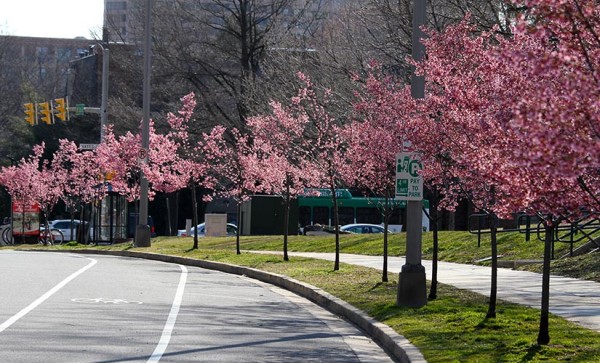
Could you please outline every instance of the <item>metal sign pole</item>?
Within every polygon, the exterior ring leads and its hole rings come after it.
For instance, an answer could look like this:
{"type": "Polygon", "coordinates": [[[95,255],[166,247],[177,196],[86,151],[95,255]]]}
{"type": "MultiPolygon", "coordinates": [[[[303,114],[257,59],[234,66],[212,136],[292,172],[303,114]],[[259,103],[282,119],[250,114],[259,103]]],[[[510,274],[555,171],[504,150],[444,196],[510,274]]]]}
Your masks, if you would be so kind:
{"type": "MultiPolygon", "coordinates": [[[[422,200],[407,200],[407,223],[406,262],[400,273],[397,294],[397,305],[401,306],[416,307],[421,307],[427,304],[426,281],[425,270],[421,263],[422,250],[422,200]]],[[[421,41],[423,34],[421,27],[425,25],[426,15],[425,0],[413,0],[412,56],[417,62],[424,58],[425,49],[421,41]]],[[[417,76],[413,73],[411,81],[411,93],[413,98],[424,98],[425,81],[423,76],[417,76]]]]}

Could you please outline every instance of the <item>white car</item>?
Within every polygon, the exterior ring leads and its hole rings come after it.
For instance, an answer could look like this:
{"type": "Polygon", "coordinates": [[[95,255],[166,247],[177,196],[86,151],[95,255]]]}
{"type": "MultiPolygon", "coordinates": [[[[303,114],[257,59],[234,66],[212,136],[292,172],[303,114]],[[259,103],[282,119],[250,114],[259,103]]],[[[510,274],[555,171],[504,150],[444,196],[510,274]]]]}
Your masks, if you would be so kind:
{"type": "MultiPolygon", "coordinates": [[[[340,231],[343,232],[357,234],[384,233],[385,230],[383,226],[379,225],[371,224],[348,224],[340,227],[340,231]]],[[[388,233],[392,233],[389,230],[388,233]]]]}
{"type": "MultiPolygon", "coordinates": [[[[75,220],[71,221],[70,219],[66,219],[62,220],[53,220],[48,222],[50,229],[56,229],[60,230],[63,235],[65,242],[77,240],[77,234],[78,226],[83,223],[79,220],[75,220]]],[[[39,229],[44,230],[45,228],[45,224],[42,222],[39,229]]]]}
{"type": "MultiPolygon", "coordinates": [[[[227,223],[226,227],[227,231],[227,236],[236,236],[237,232],[237,227],[236,225],[231,223],[227,223]]],[[[200,237],[204,237],[205,235],[205,223],[202,223],[197,225],[198,231],[198,236],[200,237]]],[[[187,232],[184,228],[183,230],[178,230],[178,232],[177,236],[180,237],[184,237],[188,236],[187,232]]],[[[190,237],[194,236],[195,231],[196,227],[192,227],[189,235],[190,237]]]]}

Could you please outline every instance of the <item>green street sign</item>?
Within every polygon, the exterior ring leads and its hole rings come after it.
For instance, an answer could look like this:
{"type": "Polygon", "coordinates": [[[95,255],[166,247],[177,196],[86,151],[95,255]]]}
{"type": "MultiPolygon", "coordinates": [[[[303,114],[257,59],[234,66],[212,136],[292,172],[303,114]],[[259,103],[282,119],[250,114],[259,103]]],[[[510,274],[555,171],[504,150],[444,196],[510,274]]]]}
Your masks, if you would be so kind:
{"type": "Polygon", "coordinates": [[[76,115],[82,115],[84,114],[85,104],[76,104],[76,115]]]}

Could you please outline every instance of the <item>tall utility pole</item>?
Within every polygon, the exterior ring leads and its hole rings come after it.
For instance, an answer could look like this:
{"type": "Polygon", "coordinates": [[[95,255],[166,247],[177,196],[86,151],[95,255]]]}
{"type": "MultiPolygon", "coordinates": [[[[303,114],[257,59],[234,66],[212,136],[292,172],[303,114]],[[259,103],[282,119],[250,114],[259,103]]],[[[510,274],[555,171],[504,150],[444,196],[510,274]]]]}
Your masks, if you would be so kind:
{"type": "Polygon", "coordinates": [[[108,112],[107,108],[108,98],[108,87],[109,65],[109,49],[104,47],[100,42],[97,45],[101,51],[102,55],[102,75],[101,96],[100,119],[101,117],[100,130],[100,143],[104,142],[105,125],[106,127],[108,112]]]}
{"type": "MultiPolygon", "coordinates": [[[[151,60],[151,26],[152,0],[147,0],[146,5],[144,53],[144,67],[143,72],[144,76],[143,83],[143,120],[141,134],[142,143],[139,155],[140,159],[139,163],[147,163],[149,147],[149,130],[150,108],[150,98],[151,60]]],[[[140,174],[140,205],[139,220],[136,229],[134,244],[135,247],[150,247],[150,227],[148,224],[148,181],[142,171],[140,174]]]]}
{"type": "MultiPolygon", "coordinates": [[[[421,263],[422,249],[422,201],[413,201],[409,200],[407,203],[407,230],[406,263],[402,267],[399,278],[397,297],[397,305],[401,306],[416,307],[421,307],[426,305],[427,300],[426,295],[426,280],[425,269],[421,263]]],[[[412,48],[412,56],[414,60],[419,61],[424,58],[425,50],[424,46],[421,42],[423,35],[421,28],[425,24],[426,16],[425,0],[413,0],[412,48]]],[[[413,98],[424,98],[425,80],[423,76],[416,76],[414,71],[411,80],[411,94],[413,98]]]]}

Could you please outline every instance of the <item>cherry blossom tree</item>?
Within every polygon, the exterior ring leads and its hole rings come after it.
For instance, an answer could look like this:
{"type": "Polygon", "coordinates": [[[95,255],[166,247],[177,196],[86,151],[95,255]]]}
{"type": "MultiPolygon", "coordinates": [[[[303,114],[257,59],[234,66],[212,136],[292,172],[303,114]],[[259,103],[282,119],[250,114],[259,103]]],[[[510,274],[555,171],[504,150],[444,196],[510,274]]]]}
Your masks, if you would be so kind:
{"type": "Polygon", "coordinates": [[[396,154],[402,150],[404,142],[408,139],[403,126],[403,120],[411,111],[412,102],[409,90],[401,85],[397,85],[390,77],[383,76],[377,64],[372,63],[373,72],[365,80],[364,89],[354,107],[356,112],[355,119],[348,126],[346,130],[349,141],[347,154],[350,161],[347,165],[350,167],[344,172],[345,178],[350,185],[354,185],[367,190],[374,194],[384,196],[384,202],[377,205],[384,218],[382,282],[387,282],[388,266],[388,231],[389,219],[394,209],[399,207],[399,203],[394,200],[395,186],[396,154]]]}
{"type": "MultiPolygon", "coordinates": [[[[356,119],[350,126],[351,138],[349,155],[352,161],[350,170],[345,174],[350,177],[349,183],[356,183],[378,194],[392,196],[395,188],[395,161],[396,153],[414,149],[409,140],[417,139],[428,145],[430,151],[442,162],[434,165],[443,165],[444,144],[436,142],[437,135],[424,127],[422,123],[410,121],[414,118],[418,119],[423,114],[427,114],[426,109],[413,98],[409,87],[398,82],[396,78],[384,74],[377,62],[371,62],[371,72],[365,80],[363,89],[358,92],[359,98],[355,105],[356,119]],[[438,147],[432,151],[431,147],[438,147]]],[[[433,235],[433,254],[431,284],[429,300],[437,298],[437,254],[439,244],[437,230],[439,201],[442,197],[439,190],[448,189],[454,180],[441,168],[435,178],[424,180],[431,211],[426,216],[431,220],[433,235]]],[[[395,204],[386,199],[388,204],[380,206],[384,215],[384,224],[387,224],[387,219],[395,204]]],[[[387,242],[384,234],[384,257],[383,280],[387,277],[387,242]]],[[[444,206],[445,209],[452,209],[453,200],[449,198],[444,206]]]]}
{"type": "MultiPolygon", "coordinates": [[[[186,187],[191,187],[194,207],[193,224],[197,225],[198,218],[197,213],[195,187],[200,185],[208,189],[215,184],[216,180],[209,172],[209,165],[214,158],[210,146],[203,144],[207,141],[221,138],[223,130],[217,128],[209,134],[202,134],[202,142],[196,143],[191,139],[189,129],[189,122],[193,114],[195,105],[194,94],[192,93],[182,98],[182,107],[177,114],[171,113],[167,114],[167,121],[171,128],[164,134],[157,133],[152,120],[150,123],[149,134],[150,142],[146,163],[140,163],[138,151],[141,147],[141,135],[129,132],[120,136],[115,135],[111,127],[106,129],[104,141],[96,150],[96,155],[99,161],[101,169],[104,175],[110,175],[110,183],[113,191],[125,196],[130,202],[139,199],[140,188],[139,175],[143,172],[149,183],[149,191],[148,196],[151,201],[157,192],[171,193],[186,187]]],[[[197,232],[194,237],[194,249],[198,248],[197,232]]]]}
{"type": "MultiPolygon", "coordinates": [[[[328,187],[332,196],[333,214],[333,222],[335,230],[335,255],[334,270],[339,270],[340,239],[339,234],[339,208],[336,190],[343,185],[344,174],[350,162],[347,156],[348,141],[343,126],[343,120],[341,116],[334,116],[330,109],[333,103],[331,90],[327,89],[320,91],[311,81],[308,77],[299,72],[298,77],[305,84],[299,91],[298,96],[292,99],[292,110],[299,115],[306,115],[309,123],[305,125],[305,132],[308,143],[309,159],[317,173],[322,173],[322,184],[328,187]]],[[[316,173],[314,177],[320,177],[316,173]]]]}
{"type": "MultiPolygon", "coordinates": [[[[436,135],[443,154],[417,137],[413,140],[425,156],[423,175],[433,179],[448,175],[460,182],[444,191],[447,196],[464,194],[492,215],[506,216],[515,211],[537,212],[545,218],[546,238],[542,313],[538,343],[548,344],[547,327],[549,267],[551,236],[556,225],[561,219],[580,214],[584,210],[597,211],[598,193],[598,101],[597,57],[593,60],[588,56],[598,50],[597,8],[590,3],[532,1],[533,7],[530,16],[538,17],[550,8],[559,9],[560,17],[549,16],[534,26],[522,19],[511,38],[503,38],[490,31],[477,35],[466,21],[441,33],[432,33],[427,43],[428,58],[419,68],[429,79],[429,94],[422,104],[420,116],[413,118],[422,132],[436,135]],[[573,15],[589,14],[592,21],[585,20],[574,27],[573,15]]],[[[492,256],[496,256],[494,240],[492,241],[492,256]]],[[[496,287],[492,275],[492,293],[496,287]]],[[[490,305],[488,316],[494,313],[490,305]]]]}
{"type": "MultiPolygon", "coordinates": [[[[6,189],[13,201],[16,201],[22,205],[30,205],[36,202],[35,197],[39,189],[39,182],[37,177],[39,172],[39,158],[35,156],[36,152],[34,152],[34,156],[30,156],[22,159],[15,165],[8,167],[3,167],[0,171],[0,182],[6,189]]],[[[35,148],[39,153],[40,146],[36,146],[35,148]]]]}
{"type": "Polygon", "coordinates": [[[215,188],[215,192],[219,195],[232,198],[236,204],[238,227],[236,235],[236,253],[241,255],[240,244],[240,235],[241,207],[244,202],[250,199],[252,195],[265,191],[265,184],[262,180],[265,172],[263,165],[264,157],[270,154],[260,140],[251,141],[250,135],[241,133],[237,128],[229,131],[232,141],[228,143],[225,137],[208,140],[206,146],[213,157],[211,168],[216,175],[219,181],[215,188]]]}
{"type": "Polygon", "coordinates": [[[422,137],[416,137],[411,140],[416,148],[423,153],[423,177],[437,184],[446,185],[446,179],[458,179],[459,183],[444,191],[446,202],[451,205],[457,202],[461,197],[466,197],[481,210],[488,214],[491,228],[492,270],[491,287],[487,318],[496,317],[497,270],[496,217],[497,199],[503,195],[508,185],[497,179],[490,178],[490,168],[494,163],[504,159],[503,148],[496,148],[497,141],[508,139],[503,129],[499,128],[494,117],[499,110],[495,96],[504,89],[487,80],[485,70],[487,53],[485,51],[489,45],[489,40],[470,36],[473,30],[466,21],[459,25],[447,28],[443,34],[434,33],[426,43],[428,57],[422,68],[428,79],[429,90],[421,112],[414,119],[419,125],[422,137]],[[432,144],[424,135],[436,135],[436,141],[432,144]],[[455,51],[460,48],[462,52],[455,51]]]}
{"type": "Polygon", "coordinates": [[[37,174],[38,164],[38,160],[31,157],[26,158],[28,159],[21,159],[18,164],[0,169],[0,182],[7,190],[13,199],[27,203],[33,202],[34,192],[34,181],[37,174]]]}
{"type": "Polygon", "coordinates": [[[66,179],[66,174],[59,166],[53,167],[48,160],[44,160],[43,157],[45,146],[42,142],[42,144],[34,146],[32,155],[27,158],[20,161],[19,165],[2,169],[0,181],[7,189],[10,195],[16,200],[20,201],[24,204],[33,202],[39,204],[41,210],[44,215],[46,228],[49,231],[48,220],[49,214],[60,198],[62,194],[62,186],[66,179]]]}
{"type": "MultiPolygon", "coordinates": [[[[198,142],[192,139],[190,131],[190,121],[193,115],[196,104],[194,92],[181,98],[182,107],[177,114],[169,113],[166,120],[171,127],[167,137],[177,148],[173,150],[178,157],[170,169],[175,172],[176,179],[182,182],[191,189],[193,210],[192,222],[195,227],[198,223],[196,187],[200,186],[206,189],[214,189],[218,181],[216,175],[211,169],[211,165],[218,160],[217,147],[224,136],[225,128],[221,127],[214,127],[210,133],[202,133],[198,142]]],[[[198,249],[198,229],[195,228],[193,249],[198,249]]],[[[206,195],[202,198],[207,201],[211,199],[212,195],[206,195]]]]}
{"type": "Polygon", "coordinates": [[[583,208],[589,211],[598,211],[600,207],[600,184],[598,179],[600,167],[600,128],[599,117],[600,79],[598,75],[600,63],[600,10],[595,1],[566,1],[562,2],[537,0],[525,2],[530,7],[529,18],[539,19],[533,26],[523,18],[516,27],[516,41],[530,45],[519,49],[508,49],[500,56],[512,66],[520,65],[523,77],[531,77],[539,82],[529,89],[527,97],[514,97],[504,102],[514,110],[512,123],[515,130],[532,141],[529,148],[518,150],[520,166],[548,177],[544,183],[536,183],[526,196],[534,210],[550,212],[554,215],[568,215],[583,208]]]}
{"type": "MultiPolygon", "coordinates": [[[[95,151],[80,151],[74,142],[64,139],[59,141],[59,148],[55,153],[53,159],[53,167],[60,167],[67,176],[62,186],[63,189],[61,198],[70,212],[72,221],[78,205],[80,208],[80,220],[84,221],[84,207],[96,199],[102,199],[107,191],[105,184],[100,182],[102,172],[95,151]]],[[[83,241],[85,236],[84,233],[85,228],[81,228],[80,233],[79,240],[83,241]]]]}
{"type": "Polygon", "coordinates": [[[162,134],[157,134],[152,121],[149,128],[149,147],[148,163],[141,163],[141,169],[147,179],[152,190],[156,192],[171,193],[187,187],[186,181],[180,169],[181,157],[178,153],[179,147],[177,142],[170,133],[162,134]]]}
{"type": "MultiPolygon", "coordinates": [[[[530,189],[522,194],[529,202],[529,210],[539,212],[545,222],[546,236],[544,256],[540,328],[538,335],[538,344],[548,344],[550,340],[548,328],[551,244],[555,229],[561,219],[574,219],[588,212],[592,217],[600,214],[600,124],[599,119],[600,79],[598,75],[600,63],[600,9],[596,1],[583,0],[556,1],[552,0],[532,0],[524,2],[529,8],[528,17],[519,19],[515,33],[516,40],[530,45],[521,49],[508,49],[498,58],[512,65],[521,65],[523,76],[537,81],[524,98],[506,99],[506,105],[514,110],[512,125],[522,136],[532,141],[530,147],[515,150],[519,157],[516,161],[520,167],[537,177],[530,189]]],[[[522,174],[517,174],[521,181],[525,178],[522,174]]]]}
{"type": "MultiPolygon", "coordinates": [[[[307,187],[318,187],[325,185],[330,189],[333,201],[333,216],[335,228],[335,244],[336,248],[334,270],[339,270],[339,217],[336,190],[342,182],[342,171],[347,163],[345,153],[347,146],[340,119],[332,116],[328,110],[331,100],[331,90],[319,91],[305,75],[298,73],[299,80],[304,84],[298,91],[296,96],[292,97],[287,107],[277,102],[271,102],[272,115],[254,117],[249,120],[248,124],[255,138],[261,140],[272,147],[269,162],[269,168],[276,172],[270,184],[274,193],[283,193],[286,197],[286,211],[289,206],[289,197],[299,195],[307,187]]],[[[287,239],[287,228],[284,235],[284,254],[286,253],[287,239]]]]}
{"type": "MultiPolygon", "coordinates": [[[[131,202],[139,199],[140,191],[139,177],[140,167],[138,161],[138,151],[141,146],[140,136],[129,132],[124,135],[119,136],[114,133],[111,125],[106,128],[103,142],[95,150],[96,156],[100,165],[101,173],[101,183],[107,182],[109,178],[112,191],[124,196],[131,202]]],[[[149,198],[153,197],[153,191],[149,190],[149,198]]]]}
{"type": "Polygon", "coordinates": [[[297,117],[286,111],[280,103],[270,102],[274,114],[268,115],[255,116],[248,119],[248,126],[251,131],[254,144],[260,154],[260,167],[262,171],[258,179],[265,193],[282,196],[284,205],[283,260],[288,261],[289,210],[291,201],[304,193],[306,188],[317,186],[323,178],[309,161],[307,150],[303,150],[300,144],[307,148],[303,133],[303,126],[307,121],[305,117],[297,117]]]}

